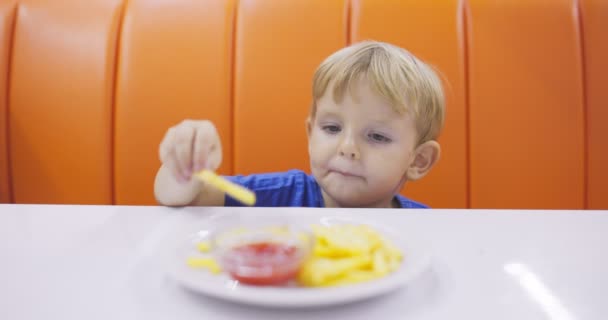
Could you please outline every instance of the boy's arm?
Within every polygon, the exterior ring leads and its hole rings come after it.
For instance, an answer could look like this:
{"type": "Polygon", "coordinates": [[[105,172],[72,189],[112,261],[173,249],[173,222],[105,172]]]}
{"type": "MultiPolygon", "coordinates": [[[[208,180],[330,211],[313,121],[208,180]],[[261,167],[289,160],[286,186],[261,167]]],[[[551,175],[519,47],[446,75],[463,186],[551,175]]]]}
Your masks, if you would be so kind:
{"type": "Polygon", "coordinates": [[[162,164],[157,173],[154,188],[155,198],[160,204],[170,206],[187,206],[191,205],[210,206],[224,206],[224,194],[211,186],[201,182],[192,176],[193,171],[197,171],[203,168],[214,170],[220,166],[222,158],[221,142],[215,126],[208,120],[184,120],[179,124],[169,129],[163,138],[159,147],[159,157],[162,164]]]}
{"type": "Polygon", "coordinates": [[[170,170],[163,164],[159,169],[156,176],[154,190],[156,200],[162,205],[171,206],[224,206],[225,198],[224,193],[208,185],[193,177],[190,181],[183,183],[178,182],[173,176],[170,170]]]}

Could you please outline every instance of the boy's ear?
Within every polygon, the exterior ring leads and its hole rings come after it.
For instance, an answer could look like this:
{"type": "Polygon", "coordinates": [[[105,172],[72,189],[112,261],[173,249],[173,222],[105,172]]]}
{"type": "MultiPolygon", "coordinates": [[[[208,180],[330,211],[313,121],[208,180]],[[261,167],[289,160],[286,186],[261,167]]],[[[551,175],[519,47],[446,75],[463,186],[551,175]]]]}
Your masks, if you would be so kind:
{"type": "Polygon", "coordinates": [[[311,133],[312,127],[312,120],[309,115],[309,117],[307,117],[306,122],[306,127],[307,135],[309,138],[311,133]]]}
{"type": "Polygon", "coordinates": [[[308,116],[306,120],[306,129],[308,141],[308,149],[309,157],[311,154],[311,145],[310,141],[312,126],[312,120],[310,116],[308,116]]]}
{"type": "Polygon", "coordinates": [[[440,146],[438,142],[431,140],[433,141],[428,141],[422,144],[416,148],[414,158],[407,171],[407,176],[408,180],[414,181],[420,179],[426,175],[436,163],[440,156],[440,146]]]}

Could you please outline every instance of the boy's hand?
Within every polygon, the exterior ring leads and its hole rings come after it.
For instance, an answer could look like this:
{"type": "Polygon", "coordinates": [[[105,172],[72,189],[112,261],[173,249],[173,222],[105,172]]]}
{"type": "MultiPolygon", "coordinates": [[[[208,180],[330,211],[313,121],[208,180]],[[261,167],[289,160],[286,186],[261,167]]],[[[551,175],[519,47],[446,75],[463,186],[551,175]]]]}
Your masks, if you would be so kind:
{"type": "Polygon", "coordinates": [[[221,143],[216,128],[210,121],[202,120],[184,120],[179,124],[169,129],[161,142],[159,149],[160,160],[178,182],[185,183],[189,181],[194,173],[206,168],[214,171],[220,166],[222,159],[222,152],[221,143]]]}

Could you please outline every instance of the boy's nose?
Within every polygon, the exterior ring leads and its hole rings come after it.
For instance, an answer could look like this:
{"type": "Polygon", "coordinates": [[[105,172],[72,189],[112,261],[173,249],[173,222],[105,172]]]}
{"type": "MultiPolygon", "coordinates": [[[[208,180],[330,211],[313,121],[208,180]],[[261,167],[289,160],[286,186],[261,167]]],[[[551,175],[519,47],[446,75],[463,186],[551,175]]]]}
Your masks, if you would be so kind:
{"type": "Polygon", "coordinates": [[[346,153],[342,151],[340,151],[340,156],[345,156],[351,158],[352,160],[356,160],[359,159],[359,156],[357,152],[348,152],[346,153]]]}
{"type": "Polygon", "coordinates": [[[353,140],[354,139],[344,139],[341,144],[339,150],[339,155],[343,157],[347,157],[351,159],[352,160],[358,160],[360,157],[360,153],[356,145],[353,140]]]}

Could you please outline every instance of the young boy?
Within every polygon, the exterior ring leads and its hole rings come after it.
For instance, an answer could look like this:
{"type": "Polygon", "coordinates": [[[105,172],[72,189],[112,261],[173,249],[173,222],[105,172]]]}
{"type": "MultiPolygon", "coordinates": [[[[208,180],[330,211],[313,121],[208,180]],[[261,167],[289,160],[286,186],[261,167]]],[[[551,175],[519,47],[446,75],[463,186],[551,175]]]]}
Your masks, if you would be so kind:
{"type": "MultiPolygon", "coordinates": [[[[397,194],[406,182],[419,179],[426,175],[440,157],[440,147],[436,140],[444,123],[444,98],[440,80],[430,67],[405,50],[387,43],[366,41],[342,49],[329,56],[316,70],[313,81],[313,103],[306,124],[312,176],[298,169],[280,173],[271,173],[226,177],[231,181],[255,191],[257,201],[256,206],[355,207],[422,208],[426,206],[397,194]]],[[[168,131],[161,143],[159,152],[162,164],[156,176],[155,197],[160,204],[172,206],[194,205],[215,206],[237,206],[238,202],[213,187],[191,178],[193,173],[205,168],[216,171],[222,160],[222,150],[216,129],[211,122],[186,120],[168,131]]]]}

